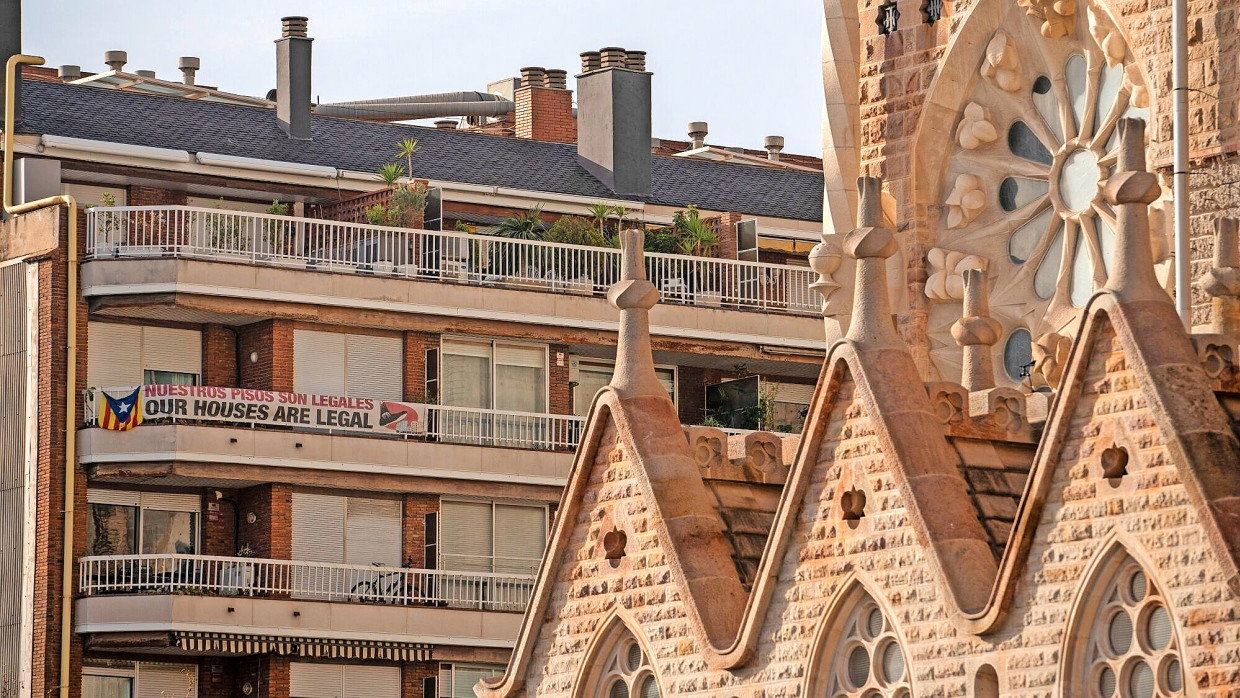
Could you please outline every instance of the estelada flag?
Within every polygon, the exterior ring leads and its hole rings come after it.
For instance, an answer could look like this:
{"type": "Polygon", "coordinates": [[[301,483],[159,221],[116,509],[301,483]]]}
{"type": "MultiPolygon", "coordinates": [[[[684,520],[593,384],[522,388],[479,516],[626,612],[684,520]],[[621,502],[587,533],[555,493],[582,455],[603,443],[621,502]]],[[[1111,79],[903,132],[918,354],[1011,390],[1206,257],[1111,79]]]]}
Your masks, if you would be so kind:
{"type": "Polygon", "coordinates": [[[128,396],[117,398],[113,397],[102,391],[103,403],[99,418],[99,424],[101,428],[121,431],[128,430],[142,423],[142,387],[137,387],[128,396]]]}

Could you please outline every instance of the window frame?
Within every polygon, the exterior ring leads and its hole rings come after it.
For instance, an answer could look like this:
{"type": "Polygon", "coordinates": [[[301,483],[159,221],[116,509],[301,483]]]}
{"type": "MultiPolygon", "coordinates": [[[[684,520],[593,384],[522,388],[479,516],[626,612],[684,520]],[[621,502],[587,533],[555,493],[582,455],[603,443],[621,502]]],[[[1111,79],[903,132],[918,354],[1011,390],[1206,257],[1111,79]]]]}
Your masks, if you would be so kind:
{"type": "Polygon", "coordinates": [[[437,375],[438,383],[438,397],[441,401],[446,387],[444,381],[444,363],[449,353],[447,345],[451,342],[474,343],[486,343],[490,345],[489,363],[490,371],[490,407],[467,407],[464,409],[478,409],[509,412],[495,407],[498,390],[495,351],[497,345],[502,345],[541,349],[543,361],[542,402],[545,411],[532,414],[550,414],[550,346],[546,343],[533,342],[464,335],[441,335],[439,345],[437,375]]]}
{"type": "MultiPolygon", "coordinates": [[[[89,531],[92,519],[89,508],[95,505],[130,507],[136,509],[137,515],[135,521],[135,552],[118,555],[166,554],[181,554],[183,553],[143,553],[144,535],[144,512],[148,510],[178,513],[188,513],[194,516],[193,523],[193,552],[183,554],[192,555],[202,554],[203,546],[203,525],[204,521],[201,495],[196,495],[200,501],[196,510],[166,508],[154,505],[144,505],[144,495],[177,494],[194,494],[192,493],[152,493],[130,490],[117,490],[97,488],[87,488],[87,526],[89,531]],[[138,504],[127,504],[98,500],[99,492],[119,493],[138,496],[138,504]]],[[[88,552],[87,556],[94,556],[94,552],[88,552]]]]}
{"type": "MultiPolygon", "coordinates": [[[[456,669],[459,668],[484,670],[492,672],[489,677],[499,676],[504,673],[505,665],[476,662],[440,662],[438,667],[436,697],[427,696],[424,698],[453,698],[453,691],[456,681],[456,669]],[[450,684],[443,680],[446,671],[451,680],[450,684]]],[[[472,690],[472,685],[468,688],[472,690]]]]}
{"type": "Polygon", "coordinates": [[[437,556],[434,569],[451,570],[455,568],[445,567],[445,558],[458,557],[478,557],[476,556],[454,555],[451,551],[445,552],[445,540],[442,533],[444,504],[455,502],[473,504],[489,504],[491,509],[490,544],[489,573],[496,573],[496,560],[499,556],[495,553],[496,531],[496,519],[495,512],[497,506],[514,506],[540,509],[543,516],[544,545],[539,560],[546,555],[547,545],[551,531],[551,522],[550,505],[546,503],[530,503],[531,500],[492,499],[449,496],[440,497],[439,507],[438,528],[435,535],[437,543],[437,556]]]}
{"type": "MultiPolygon", "coordinates": [[[[616,360],[612,359],[606,359],[570,354],[569,359],[570,374],[575,371],[580,372],[581,366],[586,364],[598,366],[610,366],[613,377],[614,375],[616,360]]],[[[672,375],[672,390],[669,394],[674,406],[679,406],[679,366],[672,364],[655,364],[656,376],[659,370],[670,370],[672,375]]],[[[579,416],[585,416],[584,412],[578,413],[577,387],[570,379],[570,387],[573,404],[573,413],[579,416]]],[[[587,412],[592,395],[582,401],[587,412]]]]}

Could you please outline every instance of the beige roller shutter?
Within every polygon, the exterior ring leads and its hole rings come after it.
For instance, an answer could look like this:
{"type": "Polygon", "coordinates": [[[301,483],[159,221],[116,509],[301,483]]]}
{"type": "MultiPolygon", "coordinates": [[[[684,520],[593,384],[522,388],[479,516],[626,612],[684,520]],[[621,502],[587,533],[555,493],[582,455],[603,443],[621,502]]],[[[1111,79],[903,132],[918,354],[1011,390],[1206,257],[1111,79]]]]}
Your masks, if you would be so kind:
{"type": "Polygon", "coordinates": [[[400,501],[349,497],[347,503],[345,534],[345,563],[357,565],[369,565],[377,563],[391,567],[400,567],[402,543],[401,506],[400,501]]]}
{"type": "Polygon", "coordinates": [[[87,500],[89,503],[137,507],[141,505],[142,493],[118,490],[88,488],[87,495],[87,500]]]}
{"type": "Polygon", "coordinates": [[[542,507],[502,504],[496,504],[494,514],[495,546],[495,571],[516,574],[536,574],[546,544],[546,510],[542,507]]]}
{"type": "Polygon", "coordinates": [[[516,366],[534,368],[545,368],[546,348],[542,346],[535,346],[496,344],[494,349],[495,365],[501,365],[516,366]]]}
{"type": "Polygon", "coordinates": [[[385,666],[344,665],[343,670],[344,698],[401,698],[401,671],[399,667],[385,666]]]}
{"type": "Polygon", "coordinates": [[[303,330],[294,330],[294,392],[316,394],[342,396],[346,394],[345,362],[346,334],[303,330]]]}
{"type": "Polygon", "coordinates": [[[292,498],[292,559],[299,561],[333,563],[344,563],[344,534],[346,515],[346,497],[294,492],[292,498]]]}
{"type": "Polygon", "coordinates": [[[386,400],[403,400],[403,343],[401,338],[350,334],[346,336],[346,394],[352,397],[386,400]]]}
{"type": "Polygon", "coordinates": [[[340,698],[344,695],[343,684],[343,667],[340,665],[293,662],[290,665],[290,698],[340,698]]]}
{"type": "Polygon", "coordinates": [[[202,336],[201,331],[161,327],[142,327],[143,338],[142,347],[142,369],[187,373],[201,376],[202,336]]]}
{"type": "Polygon", "coordinates": [[[800,384],[771,382],[771,388],[776,402],[781,402],[795,404],[810,405],[816,385],[808,384],[800,384]]]}
{"type": "Polygon", "coordinates": [[[197,666],[190,664],[172,664],[140,662],[136,665],[135,684],[136,682],[135,698],[197,698],[198,679],[197,666]]]}
{"type": "Polygon", "coordinates": [[[145,492],[141,494],[141,507],[169,511],[198,513],[201,509],[201,496],[197,494],[167,493],[145,492]]]}
{"type": "Polygon", "coordinates": [[[492,566],[493,509],[490,502],[444,500],[441,504],[440,537],[442,568],[450,570],[491,572],[492,566]]]}
{"type": "Polygon", "coordinates": [[[141,385],[143,381],[142,358],[142,326],[112,323],[88,322],[88,357],[87,384],[92,387],[105,388],[124,387],[141,385]]]}

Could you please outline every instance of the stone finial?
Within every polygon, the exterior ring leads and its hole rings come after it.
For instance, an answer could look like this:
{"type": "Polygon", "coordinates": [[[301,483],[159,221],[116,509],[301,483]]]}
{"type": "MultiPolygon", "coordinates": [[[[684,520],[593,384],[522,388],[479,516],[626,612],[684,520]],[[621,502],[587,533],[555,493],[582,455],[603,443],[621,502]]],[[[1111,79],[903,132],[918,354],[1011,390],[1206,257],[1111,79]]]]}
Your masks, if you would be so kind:
{"type": "Polygon", "coordinates": [[[995,388],[995,376],[991,348],[998,341],[1001,325],[989,316],[986,275],[983,270],[971,269],[963,272],[964,290],[963,315],[951,328],[952,335],[963,350],[964,357],[961,384],[971,392],[995,388]]]}
{"type": "Polygon", "coordinates": [[[823,297],[823,314],[827,316],[827,306],[831,296],[842,285],[833,278],[833,274],[840,268],[842,261],[842,255],[838,244],[832,241],[824,240],[816,245],[810,252],[808,256],[808,261],[811,268],[818,276],[816,280],[810,284],[809,288],[823,297]]]}
{"type": "Polygon", "coordinates": [[[608,302],[621,312],[615,370],[610,385],[624,398],[639,396],[667,396],[655,373],[650,339],[649,310],[659,301],[659,293],[656,287],[646,279],[643,247],[645,234],[637,228],[620,232],[620,242],[622,254],[621,280],[607,292],[608,302]]]}
{"type": "Polygon", "coordinates": [[[1145,152],[1145,120],[1124,117],[1117,125],[1120,141],[1117,173],[1108,179],[1104,192],[1105,200],[1117,208],[1117,226],[1113,268],[1104,289],[1110,291],[1124,301],[1171,299],[1157,281],[1151,247],[1148,205],[1159,197],[1161,189],[1155,174],[1146,171],[1145,152]]]}
{"type": "Polygon", "coordinates": [[[1213,314],[1213,329],[1215,333],[1235,336],[1240,334],[1240,247],[1238,247],[1237,220],[1233,218],[1221,218],[1216,221],[1215,231],[1214,265],[1198,282],[1198,288],[1212,297],[1213,314]]]}
{"type": "Polygon", "coordinates": [[[895,254],[897,246],[893,233],[882,225],[881,192],[881,179],[876,177],[860,177],[858,181],[859,195],[859,227],[846,235],[844,243],[846,253],[856,259],[855,287],[852,320],[846,337],[855,343],[868,346],[901,345],[901,340],[892,323],[890,302],[887,286],[885,260],[895,254]]]}

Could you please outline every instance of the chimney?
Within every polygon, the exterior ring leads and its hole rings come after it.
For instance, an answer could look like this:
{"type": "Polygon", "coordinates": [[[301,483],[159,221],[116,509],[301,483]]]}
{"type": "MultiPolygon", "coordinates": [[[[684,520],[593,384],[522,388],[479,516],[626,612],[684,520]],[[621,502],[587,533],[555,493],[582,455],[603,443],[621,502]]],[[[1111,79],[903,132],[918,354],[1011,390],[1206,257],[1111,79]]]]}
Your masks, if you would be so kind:
{"type": "Polygon", "coordinates": [[[601,54],[597,51],[588,51],[580,54],[582,62],[582,73],[587,73],[601,68],[601,54]]]}
{"type": "Polygon", "coordinates": [[[433,123],[434,127],[441,130],[456,130],[458,127],[458,122],[454,119],[447,118],[435,120],[433,123]]]}
{"type": "Polygon", "coordinates": [[[708,122],[697,121],[688,123],[688,134],[691,140],[691,146],[694,150],[705,146],[704,140],[708,133],[708,122]]]}
{"type": "MultiPolygon", "coordinates": [[[[0,3],[0,95],[5,94],[6,71],[3,67],[11,56],[22,54],[21,35],[21,2],[17,0],[11,0],[0,3]]],[[[22,111],[21,106],[21,90],[17,88],[15,92],[16,98],[15,121],[20,123],[22,111]]],[[[17,74],[17,80],[19,87],[21,82],[20,65],[17,74]]],[[[1,110],[0,111],[0,122],[5,118],[1,110]]]]}
{"type": "Polygon", "coordinates": [[[548,142],[575,143],[577,136],[577,125],[572,103],[573,93],[567,89],[567,71],[554,69],[548,70],[541,67],[527,67],[521,69],[521,85],[513,92],[514,110],[514,132],[517,137],[548,142]]]}
{"type": "Polygon", "coordinates": [[[156,79],[156,71],[150,70],[139,70],[134,73],[140,77],[156,79]]]}
{"type": "MultiPolygon", "coordinates": [[[[577,77],[578,101],[578,162],[616,194],[646,196],[650,195],[651,167],[651,73],[629,67],[629,55],[641,52],[626,52],[623,48],[608,48],[600,50],[600,69],[587,70],[577,77]]],[[[633,64],[644,66],[644,56],[633,64]]],[[[583,68],[590,63],[583,53],[583,68]]]]}
{"type": "Polygon", "coordinates": [[[202,65],[199,57],[186,56],[178,58],[178,69],[183,73],[183,83],[188,86],[195,86],[195,75],[202,65]]]}
{"type": "Polygon", "coordinates": [[[104,58],[104,62],[108,65],[110,70],[118,72],[122,72],[128,59],[126,51],[118,50],[105,51],[104,58]]]}
{"type": "Polygon", "coordinates": [[[282,18],[282,37],[276,41],[277,53],[276,115],[281,129],[292,139],[307,140],[311,139],[311,51],[312,41],[307,34],[308,18],[291,16],[282,18]]]}
{"type": "Polygon", "coordinates": [[[784,137],[772,135],[764,138],[764,146],[768,153],[768,160],[774,162],[780,161],[780,154],[784,147],[784,137]]]}
{"type": "Polygon", "coordinates": [[[79,79],[81,76],[81,69],[79,65],[66,64],[58,67],[57,72],[58,76],[62,81],[67,82],[79,79]]]}

